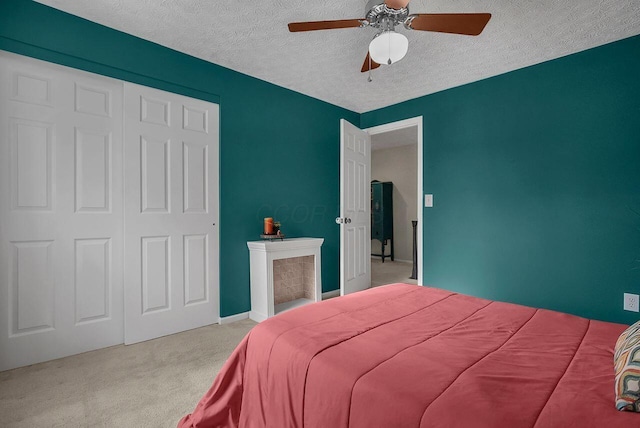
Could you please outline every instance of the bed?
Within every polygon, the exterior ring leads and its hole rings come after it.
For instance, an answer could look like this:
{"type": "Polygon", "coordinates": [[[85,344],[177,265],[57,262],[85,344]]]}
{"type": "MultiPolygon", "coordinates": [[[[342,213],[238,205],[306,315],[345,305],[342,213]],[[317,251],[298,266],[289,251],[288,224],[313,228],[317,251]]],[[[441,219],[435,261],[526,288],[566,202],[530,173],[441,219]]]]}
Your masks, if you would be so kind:
{"type": "Polygon", "coordinates": [[[179,422],[179,427],[316,428],[401,427],[492,427],[555,427],[606,428],[640,426],[640,414],[615,410],[613,355],[616,340],[627,326],[581,318],[563,313],[482,299],[435,288],[403,284],[392,284],[329,300],[286,312],[258,324],[240,343],[194,411],[179,422]]]}

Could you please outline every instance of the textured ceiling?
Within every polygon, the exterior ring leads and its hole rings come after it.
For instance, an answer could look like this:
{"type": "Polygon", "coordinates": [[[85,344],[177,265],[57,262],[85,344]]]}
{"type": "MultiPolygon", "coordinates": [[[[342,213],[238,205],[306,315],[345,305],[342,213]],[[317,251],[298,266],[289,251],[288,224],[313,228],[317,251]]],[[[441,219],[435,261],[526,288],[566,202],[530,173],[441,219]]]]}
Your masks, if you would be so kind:
{"type": "Polygon", "coordinates": [[[404,59],[390,66],[383,66],[372,72],[373,81],[368,83],[366,73],[359,73],[375,30],[371,28],[357,28],[295,33],[288,32],[287,22],[363,18],[367,0],[238,0],[226,2],[207,0],[37,0],[42,3],[142,38],[360,113],[372,110],[552,59],[635,35],[640,34],[640,1],[635,0],[413,0],[409,7],[411,13],[439,13],[490,12],[493,16],[482,34],[475,37],[398,29],[409,37],[409,52],[404,59]]]}

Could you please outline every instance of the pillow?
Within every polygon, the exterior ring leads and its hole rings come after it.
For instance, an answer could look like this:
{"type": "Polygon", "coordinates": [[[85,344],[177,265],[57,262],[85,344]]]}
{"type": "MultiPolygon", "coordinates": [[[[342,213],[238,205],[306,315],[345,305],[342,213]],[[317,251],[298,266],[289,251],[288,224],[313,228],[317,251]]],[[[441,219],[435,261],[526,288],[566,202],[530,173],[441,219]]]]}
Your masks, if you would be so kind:
{"type": "Polygon", "coordinates": [[[640,320],[629,327],[621,334],[616,343],[614,351],[616,405],[617,410],[625,410],[629,411],[640,412],[640,320]]]}

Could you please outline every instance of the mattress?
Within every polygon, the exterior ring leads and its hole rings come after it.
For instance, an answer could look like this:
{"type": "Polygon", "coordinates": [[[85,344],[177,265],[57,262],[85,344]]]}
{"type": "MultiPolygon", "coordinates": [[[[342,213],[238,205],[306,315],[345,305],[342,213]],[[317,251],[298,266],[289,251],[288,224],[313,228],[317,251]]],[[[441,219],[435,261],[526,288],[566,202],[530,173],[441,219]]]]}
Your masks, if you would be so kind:
{"type": "Polygon", "coordinates": [[[180,421],[178,427],[304,427],[308,428],[373,427],[466,427],[572,427],[589,428],[640,426],[640,415],[616,410],[614,404],[613,348],[617,338],[627,326],[587,319],[563,313],[482,299],[435,288],[403,284],[392,284],[291,310],[258,324],[237,347],[195,410],[180,421]]]}

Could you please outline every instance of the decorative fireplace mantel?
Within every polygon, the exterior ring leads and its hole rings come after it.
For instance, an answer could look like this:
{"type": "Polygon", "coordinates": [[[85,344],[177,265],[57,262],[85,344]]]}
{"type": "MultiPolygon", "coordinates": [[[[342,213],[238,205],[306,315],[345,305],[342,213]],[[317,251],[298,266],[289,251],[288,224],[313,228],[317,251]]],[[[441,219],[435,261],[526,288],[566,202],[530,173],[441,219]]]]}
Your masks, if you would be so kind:
{"type": "Polygon", "coordinates": [[[260,322],[280,312],[310,303],[321,301],[321,248],[324,238],[293,238],[276,241],[254,241],[246,242],[250,252],[251,310],[249,316],[252,320],[260,322]]]}

